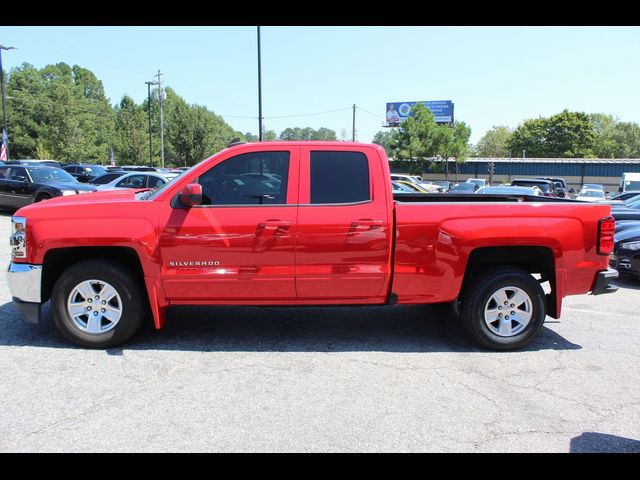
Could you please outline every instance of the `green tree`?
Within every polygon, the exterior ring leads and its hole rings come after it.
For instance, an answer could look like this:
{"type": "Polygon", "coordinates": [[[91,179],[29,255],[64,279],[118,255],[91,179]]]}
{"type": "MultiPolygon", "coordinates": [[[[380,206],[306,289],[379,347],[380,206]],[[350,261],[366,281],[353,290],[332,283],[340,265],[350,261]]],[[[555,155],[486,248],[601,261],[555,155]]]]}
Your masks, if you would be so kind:
{"type": "Polygon", "coordinates": [[[424,170],[425,163],[429,158],[433,159],[438,154],[439,146],[447,134],[439,130],[432,112],[423,104],[419,103],[412,107],[412,115],[403,122],[401,127],[393,132],[389,146],[392,156],[402,161],[402,166],[411,173],[421,174],[424,170]]]}
{"type": "Polygon", "coordinates": [[[285,141],[304,140],[337,140],[336,132],[330,129],[323,127],[317,130],[310,127],[303,127],[305,128],[296,127],[292,128],[288,127],[281,132],[280,139],[285,141]]]}
{"type": "Polygon", "coordinates": [[[378,131],[373,138],[372,143],[382,146],[385,150],[388,157],[391,157],[391,151],[390,144],[392,140],[392,131],[378,131]]]}
{"type": "Polygon", "coordinates": [[[114,112],[105,95],[102,83],[88,70],[76,65],[71,67],[63,62],[37,70],[29,64],[13,69],[8,79],[7,92],[9,99],[8,112],[11,119],[10,139],[13,158],[27,158],[37,156],[37,149],[49,152],[55,159],[63,161],[102,162],[108,160],[108,149],[114,134],[114,112]]]}
{"type": "Polygon", "coordinates": [[[546,157],[553,158],[574,157],[578,158],[593,156],[593,150],[596,138],[595,132],[587,114],[582,112],[572,112],[565,110],[560,113],[547,118],[527,120],[514,131],[509,141],[509,148],[516,153],[526,150],[526,157],[546,157]]]}
{"type": "Polygon", "coordinates": [[[476,146],[476,155],[484,157],[505,157],[509,156],[509,141],[513,131],[508,126],[493,126],[491,130],[487,131],[483,137],[478,142],[476,146]]]}
{"type": "Polygon", "coordinates": [[[131,97],[125,95],[116,109],[114,154],[120,164],[147,164],[149,160],[148,153],[148,128],[147,115],[144,110],[143,106],[137,105],[131,97]]]}
{"type": "Polygon", "coordinates": [[[613,141],[616,146],[614,153],[615,158],[640,158],[640,126],[634,122],[619,122],[614,125],[612,135],[613,141]]]}

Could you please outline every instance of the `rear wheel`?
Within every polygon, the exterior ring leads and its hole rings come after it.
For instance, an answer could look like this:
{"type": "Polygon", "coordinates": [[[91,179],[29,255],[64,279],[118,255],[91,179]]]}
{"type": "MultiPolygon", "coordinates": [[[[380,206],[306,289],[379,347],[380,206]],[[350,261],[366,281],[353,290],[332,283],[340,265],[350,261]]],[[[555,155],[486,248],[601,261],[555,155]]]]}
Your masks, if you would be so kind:
{"type": "Polygon", "coordinates": [[[51,195],[47,194],[41,194],[35,199],[35,203],[39,202],[43,200],[51,199],[52,198],[51,195]]]}
{"type": "Polygon", "coordinates": [[[86,260],[73,265],[60,276],[52,291],[52,313],[55,325],[63,336],[74,343],[85,347],[106,348],[121,344],[127,340],[138,330],[146,313],[145,293],[131,271],[122,265],[100,260],[86,260]]]}
{"type": "Polygon", "coordinates": [[[536,280],[528,273],[519,269],[507,267],[501,267],[490,270],[475,277],[466,289],[461,305],[461,319],[466,330],[478,343],[484,347],[496,350],[512,350],[520,348],[532,341],[542,326],[546,315],[546,304],[544,291],[536,280]]]}

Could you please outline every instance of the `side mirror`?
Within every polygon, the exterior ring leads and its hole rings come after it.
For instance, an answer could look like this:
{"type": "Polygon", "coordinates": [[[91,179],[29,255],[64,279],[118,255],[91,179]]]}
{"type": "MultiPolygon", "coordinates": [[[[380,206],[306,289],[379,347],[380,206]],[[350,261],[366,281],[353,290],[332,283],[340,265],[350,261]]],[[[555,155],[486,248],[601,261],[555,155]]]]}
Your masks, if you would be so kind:
{"type": "Polygon", "coordinates": [[[202,204],[202,185],[193,183],[186,185],[179,195],[179,201],[182,206],[187,207],[191,207],[202,204]]]}

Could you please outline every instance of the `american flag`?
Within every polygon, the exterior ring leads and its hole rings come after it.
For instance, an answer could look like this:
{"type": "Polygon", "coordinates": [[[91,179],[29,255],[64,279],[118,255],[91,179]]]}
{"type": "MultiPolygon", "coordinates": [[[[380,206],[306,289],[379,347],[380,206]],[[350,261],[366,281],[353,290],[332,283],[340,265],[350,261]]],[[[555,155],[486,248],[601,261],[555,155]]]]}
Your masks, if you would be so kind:
{"type": "Polygon", "coordinates": [[[7,161],[8,138],[6,134],[6,132],[3,128],[2,138],[2,142],[0,152],[0,160],[7,161]]]}

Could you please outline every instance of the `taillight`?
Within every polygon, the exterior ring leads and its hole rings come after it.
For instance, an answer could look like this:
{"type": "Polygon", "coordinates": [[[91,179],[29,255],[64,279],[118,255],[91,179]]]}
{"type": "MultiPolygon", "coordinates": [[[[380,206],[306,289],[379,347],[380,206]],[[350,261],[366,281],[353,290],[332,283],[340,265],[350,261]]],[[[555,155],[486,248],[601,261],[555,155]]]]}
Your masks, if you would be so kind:
{"type": "Polygon", "coordinates": [[[607,255],[612,252],[614,245],[615,221],[613,217],[609,216],[599,220],[598,227],[598,244],[597,253],[603,255],[607,255]]]}

